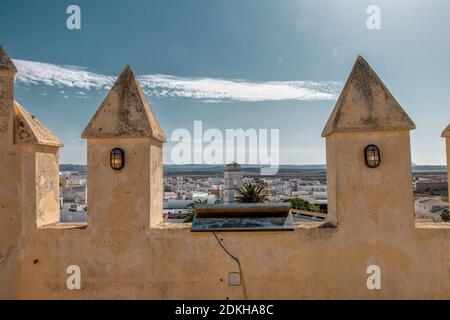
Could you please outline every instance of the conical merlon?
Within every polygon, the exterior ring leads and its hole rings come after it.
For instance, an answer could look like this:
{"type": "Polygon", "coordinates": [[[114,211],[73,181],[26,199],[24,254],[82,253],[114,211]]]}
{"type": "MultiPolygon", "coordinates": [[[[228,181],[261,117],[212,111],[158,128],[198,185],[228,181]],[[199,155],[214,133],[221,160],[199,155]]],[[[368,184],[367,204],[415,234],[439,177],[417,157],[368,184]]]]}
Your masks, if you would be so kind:
{"type": "Polygon", "coordinates": [[[17,70],[14,64],[9,56],[2,46],[0,44],[0,70],[10,70],[16,72],[17,72],[17,70]]]}
{"type": "Polygon", "coordinates": [[[39,121],[24,108],[18,103],[14,100],[14,144],[41,145],[59,147],[64,146],[60,139],[56,136],[49,130],[39,121]]]}
{"type": "Polygon", "coordinates": [[[364,131],[384,131],[407,130],[415,129],[415,125],[400,105],[385,86],[381,80],[373,70],[363,58],[359,56],[342,91],[334,109],[322,133],[323,137],[335,132],[364,131]]]}
{"type": "Polygon", "coordinates": [[[444,137],[450,137],[450,124],[443,130],[445,131],[443,131],[441,136],[444,137]]]}
{"type": "Polygon", "coordinates": [[[166,138],[142,90],[138,81],[130,67],[131,66],[127,66],[116,81],[97,111],[85,129],[82,134],[82,138],[98,138],[121,137],[151,137],[161,142],[165,142],[166,138]]]}

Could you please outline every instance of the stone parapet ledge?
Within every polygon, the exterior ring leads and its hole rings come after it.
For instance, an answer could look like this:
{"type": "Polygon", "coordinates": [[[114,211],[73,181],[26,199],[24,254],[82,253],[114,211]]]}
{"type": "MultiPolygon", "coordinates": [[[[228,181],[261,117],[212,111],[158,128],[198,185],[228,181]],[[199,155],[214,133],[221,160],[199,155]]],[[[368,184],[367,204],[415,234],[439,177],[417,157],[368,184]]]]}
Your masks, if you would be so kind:
{"type": "Polygon", "coordinates": [[[416,222],[415,225],[416,229],[450,229],[450,222],[416,222]]]}
{"type": "Polygon", "coordinates": [[[77,229],[86,229],[87,227],[87,223],[85,222],[57,222],[55,223],[54,223],[38,227],[37,229],[40,230],[58,230],[77,229]]]}
{"type": "Polygon", "coordinates": [[[322,228],[320,229],[328,228],[332,230],[337,228],[333,226],[330,226],[327,222],[319,221],[312,221],[310,222],[295,222],[294,225],[295,229],[317,229],[322,228]]]}
{"type": "Polygon", "coordinates": [[[182,230],[191,229],[192,223],[160,223],[150,228],[153,230],[182,230]]]}

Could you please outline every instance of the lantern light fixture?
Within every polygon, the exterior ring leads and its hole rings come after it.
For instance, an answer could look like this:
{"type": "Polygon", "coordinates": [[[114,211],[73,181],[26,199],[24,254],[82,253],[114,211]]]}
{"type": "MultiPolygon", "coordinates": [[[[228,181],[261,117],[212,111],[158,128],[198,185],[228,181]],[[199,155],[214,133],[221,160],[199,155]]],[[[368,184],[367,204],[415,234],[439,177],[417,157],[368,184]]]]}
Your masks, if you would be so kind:
{"type": "Polygon", "coordinates": [[[381,162],[380,151],[378,147],[378,146],[372,144],[367,146],[366,147],[364,151],[365,161],[366,165],[370,168],[375,168],[379,166],[381,162]]]}
{"type": "Polygon", "coordinates": [[[125,157],[124,152],[122,149],[118,148],[113,148],[110,154],[110,164],[112,169],[116,170],[120,170],[124,167],[125,161],[125,157]]]}

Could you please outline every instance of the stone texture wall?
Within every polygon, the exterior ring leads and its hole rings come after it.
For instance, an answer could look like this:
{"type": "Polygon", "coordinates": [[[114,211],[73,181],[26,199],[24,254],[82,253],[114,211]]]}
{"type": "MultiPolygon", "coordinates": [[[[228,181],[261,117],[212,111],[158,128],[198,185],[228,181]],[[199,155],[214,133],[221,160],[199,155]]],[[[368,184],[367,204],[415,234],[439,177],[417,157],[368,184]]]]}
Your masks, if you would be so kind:
{"type": "Polygon", "coordinates": [[[90,228],[69,230],[39,230],[25,236],[22,242],[23,258],[21,262],[20,281],[17,295],[5,298],[55,299],[132,299],[136,298],[147,299],[320,299],[406,299],[419,298],[450,299],[450,228],[442,226],[438,229],[421,227],[398,239],[394,235],[378,233],[376,237],[349,229],[344,232],[338,228],[319,228],[303,225],[292,232],[259,232],[217,233],[223,244],[241,262],[243,284],[239,286],[228,286],[228,273],[240,271],[237,264],[223,251],[212,233],[191,233],[189,229],[175,228],[143,229],[138,233],[121,231],[114,234],[94,235],[99,232],[90,228]],[[377,264],[381,267],[382,290],[368,290],[366,286],[366,268],[371,264],[377,264]],[[74,263],[81,268],[81,290],[67,290],[65,269],[74,263]]]}
{"type": "Polygon", "coordinates": [[[327,169],[328,201],[331,220],[338,221],[340,226],[344,228],[351,224],[357,232],[391,232],[399,236],[399,232],[412,232],[414,225],[414,206],[412,184],[412,175],[409,130],[401,131],[361,132],[334,133],[326,138],[327,150],[327,169]],[[368,168],[365,163],[364,151],[365,147],[372,144],[377,145],[380,151],[381,163],[378,168],[368,168]]]}
{"type": "Polygon", "coordinates": [[[59,192],[59,160],[58,149],[53,147],[38,147],[35,152],[36,184],[36,196],[37,200],[36,207],[36,223],[38,227],[58,222],[60,221],[59,192]]]}
{"type": "Polygon", "coordinates": [[[162,171],[157,164],[160,159],[160,145],[152,146],[151,139],[90,139],[88,143],[89,157],[88,195],[89,220],[86,228],[55,225],[53,229],[23,228],[20,240],[20,256],[19,280],[11,283],[14,288],[1,298],[62,299],[281,299],[450,299],[450,223],[414,224],[414,213],[412,205],[411,175],[408,131],[372,133],[347,133],[331,134],[327,139],[327,156],[336,157],[330,161],[330,180],[337,188],[329,187],[335,195],[337,228],[327,228],[320,223],[299,223],[293,232],[217,232],[217,237],[232,255],[239,259],[242,268],[222,249],[213,233],[191,233],[189,224],[181,225],[151,224],[153,217],[162,213],[157,204],[152,210],[152,181],[162,179],[162,171]],[[365,168],[361,148],[368,143],[376,143],[382,152],[383,164],[378,170],[365,168]],[[125,149],[126,161],[125,171],[114,172],[109,166],[109,152],[114,146],[125,149]],[[77,264],[81,270],[81,290],[69,290],[66,286],[66,267],[77,264]],[[374,264],[381,267],[381,290],[369,290],[366,285],[368,266],[374,264]],[[241,272],[242,282],[240,286],[228,285],[229,272],[241,272]]]}
{"type": "Polygon", "coordinates": [[[191,233],[189,224],[167,225],[160,223],[162,218],[162,190],[161,143],[148,138],[94,138],[88,140],[88,226],[56,224],[37,229],[32,185],[41,180],[29,178],[42,171],[54,176],[53,170],[43,171],[47,166],[37,166],[40,158],[46,165],[58,161],[50,149],[37,149],[33,146],[23,146],[21,178],[23,203],[19,213],[23,221],[19,237],[10,239],[17,256],[16,264],[0,264],[0,272],[9,272],[0,292],[0,299],[424,299],[450,299],[450,223],[414,224],[411,177],[409,131],[396,132],[334,133],[327,136],[327,160],[331,210],[337,222],[337,228],[327,227],[319,222],[298,224],[293,232],[224,232],[212,233],[191,233]],[[365,168],[362,150],[369,142],[380,146],[383,165],[376,169],[365,168]],[[109,166],[109,152],[115,146],[125,150],[126,166],[120,171],[114,172],[109,166]],[[366,285],[368,266],[374,264],[381,267],[381,290],[369,290],[366,285]],[[75,264],[81,268],[81,290],[68,290],[66,268],[75,264]],[[241,286],[228,285],[229,272],[241,272],[241,286]],[[223,250],[218,241],[234,256],[239,259],[241,267],[223,250]]]}
{"type": "MultiPolygon", "coordinates": [[[[126,68],[83,134],[88,140],[88,224],[61,224],[57,220],[58,160],[57,150],[61,142],[24,113],[34,135],[33,145],[14,145],[13,140],[13,74],[0,72],[1,93],[0,102],[0,281],[0,299],[332,299],[450,299],[450,223],[414,224],[409,133],[415,125],[363,59],[359,56],[343,94],[324,131],[327,142],[327,165],[330,223],[313,222],[296,224],[295,231],[192,233],[189,224],[169,225],[162,224],[162,198],[163,188],[162,147],[165,137],[130,67],[126,68]],[[378,144],[383,162],[376,170],[365,167],[363,151],[367,144],[378,144]],[[72,265],[80,266],[81,273],[81,290],[68,290],[66,268],[72,265]],[[367,267],[376,264],[381,268],[381,289],[369,290],[367,286],[367,267]],[[109,166],[110,151],[117,146],[125,151],[125,168],[116,172],[109,166]],[[231,272],[240,272],[241,285],[230,285],[227,278],[231,272]],[[129,132],[137,120],[146,128],[145,134],[129,132]],[[239,265],[223,248],[239,260],[239,265]]],[[[450,161],[450,144],[447,136],[447,161],[450,161]]]]}
{"type": "Polygon", "coordinates": [[[0,296],[14,294],[15,290],[16,275],[18,271],[16,261],[17,253],[17,240],[19,235],[21,220],[20,210],[17,195],[20,179],[18,179],[19,173],[17,165],[17,148],[13,143],[13,119],[14,71],[0,70],[0,145],[1,149],[0,156],[0,163],[1,167],[0,172],[0,296]]]}
{"type": "MultiPolygon", "coordinates": [[[[158,158],[158,150],[153,149],[150,138],[128,138],[124,139],[110,138],[88,139],[88,176],[87,180],[88,200],[88,212],[93,214],[88,214],[88,224],[99,231],[106,233],[111,232],[111,236],[121,232],[138,232],[150,226],[151,207],[154,203],[153,198],[159,196],[162,202],[162,192],[155,189],[162,189],[162,169],[157,172],[157,168],[152,162],[157,161],[161,162],[163,158],[158,158]],[[120,148],[124,150],[125,156],[125,167],[120,170],[113,170],[110,165],[110,151],[115,148],[120,148]],[[159,188],[152,189],[152,183],[159,188]],[[161,182],[154,184],[158,178],[161,182]]],[[[159,210],[156,205],[154,212],[159,210]]]]}

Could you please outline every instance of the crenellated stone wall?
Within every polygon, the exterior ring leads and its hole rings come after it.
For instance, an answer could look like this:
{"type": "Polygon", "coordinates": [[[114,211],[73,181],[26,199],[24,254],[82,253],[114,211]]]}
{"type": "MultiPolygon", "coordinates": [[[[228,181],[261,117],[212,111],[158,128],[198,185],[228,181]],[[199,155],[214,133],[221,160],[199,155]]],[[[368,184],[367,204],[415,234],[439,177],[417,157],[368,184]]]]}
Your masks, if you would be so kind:
{"type": "MultiPolygon", "coordinates": [[[[330,217],[329,222],[297,223],[294,231],[193,233],[189,224],[167,225],[162,223],[162,147],[165,137],[131,69],[126,68],[82,134],[88,141],[88,224],[59,223],[57,205],[58,150],[62,144],[22,108],[16,108],[24,122],[20,124],[20,130],[27,130],[26,141],[14,140],[11,131],[0,139],[0,147],[9,153],[1,153],[0,192],[0,299],[426,299],[450,299],[450,223],[414,224],[409,130],[414,129],[414,124],[363,59],[359,57],[324,131],[327,150],[327,168],[330,217]],[[381,163],[375,169],[366,166],[364,150],[371,143],[380,149],[381,163]],[[67,267],[79,266],[82,288],[70,290],[67,286],[67,267]],[[126,165],[120,170],[113,170],[110,164],[110,153],[113,148],[123,149],[126,165]],[[368,266],[379,266],[382,288],[368,289],[368,266]],[[232,285],[228,279],[230,273],[240,273],[240,285],[232,285]],[[222,247],[239,260],[239,265],[222,247]]],[[[13,115],[12,76],[3,78],[1,106],[7,106],[13,115]]],[[[450,161],[450,142],[447,128],[443,134],[447,141],[447,161],[450,161]]],[[[13,116],[6,119],[10,129],[14,126],[13,116]]],[[[5,59],[0,55],[0,67],[5,59]]]]}
{"type": "Polygon", "coordinates": [[[0,45],[0,145],[1,149],[0,156],[0,262],[0,297],[16,294],[15,285],[17,282],[18,270],[17,257],[18,253],[17,248],[17,243],[20,231],[21,225],[20,205],[18,199],[20,176],[19,170],[17,165],[18,161],[18,151],[13,142],[14,136],[14,106],[14,77],[17,71],[11,60],[2,47],[0,45]]]}

